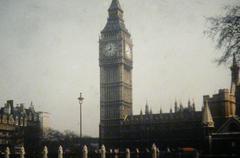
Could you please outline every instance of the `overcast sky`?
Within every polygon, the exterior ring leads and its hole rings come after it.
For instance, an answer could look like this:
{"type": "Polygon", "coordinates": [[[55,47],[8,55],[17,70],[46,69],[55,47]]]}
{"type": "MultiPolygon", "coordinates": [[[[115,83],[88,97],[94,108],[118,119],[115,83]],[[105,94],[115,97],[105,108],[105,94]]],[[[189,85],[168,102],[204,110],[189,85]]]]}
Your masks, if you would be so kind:
{"type": "MultiPolygon", "coordinates": [[[[16,103],[26,103],[27,107],[32,100],[37,110],[51,112],[51,126],[56,129],[63,130],[68,129],[79,133],[79,105],[77,99],[81,90],[85,98],[83,105],[83,131],[84,135],[98,136],[99,112],[99,77],[98,54],[98,37],[107,20],[107,10],[112,0],[0,0],[0,70],[1,74],[0,81],[0,102],[2,106],[7,99],[14,99],[16,103]]],[[[134,114],[138,113],[144,106],[147,99],[154,113],[158,113],[161,106],[164,112],[168,112],[176,99],[186,105],[188,99],[194,99],[199,110],[202,105],[202,96],[206,94],[215,94],[219,88],[230,88],[230,76],[229,65],[218,66],[213,61],[221,52],[214,47],[214,43],[202,33],[206,28],[206,17],[219,15],[224,12],[224,5],[235,5],[238,0],[120,0],[124,13],[125,24],[132,35],[134,47],[133,92],[134,114]]]]}

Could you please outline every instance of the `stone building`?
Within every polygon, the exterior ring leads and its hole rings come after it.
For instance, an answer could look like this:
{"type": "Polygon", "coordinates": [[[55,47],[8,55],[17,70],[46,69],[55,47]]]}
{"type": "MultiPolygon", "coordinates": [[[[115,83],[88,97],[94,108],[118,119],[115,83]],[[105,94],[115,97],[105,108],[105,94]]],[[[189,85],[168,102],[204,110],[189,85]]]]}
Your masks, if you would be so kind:
{"type": "MultiPolygon", "coordinates": [[[[156,143],[159,148],[163,149],[170,148],[174,149],[184,147],[190,147],[210,152],[215,140],[218,140],[218,137],[224,137],[223,142],[228,141],[232,142],[233,137],[231,131],[226,138],[226,132],[228,128],[227,122],[233,120],[235,132],[240,130],[239,117],[238,119],[240,99],[239,68],[235,56],[233,59],[233,64],[231,68],[232,74],[231,90],[223,89],[211,97],[207,95],[203,97],[203,106],[201,111],[196,111],[194,102],[189,102],[184,108],[182,104],[174,103],[174,110],[171,108],[169,113],[164,113],[160,110],[159,114],[153,114],[146,104],[145,113],[141,111],[139,115],[133,115],[132,108],[132,79],[133,57],[133,43],[130,34],[126,28],[123,18],[123,11],[118,0],[113,0],[108,11],[109,16],[106,25],[102,31],[99,41],[99,55],[100,77],[100,143],[105,144],[107,148],[125,148],[127,147],[144,149],[151,146],[152,143],[156,143]]],[[[234,140],[234,146],[238,146],[239,142],[234,140]]],[[[218,150],[218,145],[214,147],[218,150]]]]}
{"type": "Polygon", "coordinates": [[[33,144],[33,142],[35,142],[43,135],[43,131],[41,127],[43,126],[41,122],[39,121],[43,118],[41,118],[40,112],[35,111],[34,107],[32,103],[31,104],[29,108],[25,108],[23,103],[16,106],[14,106],[14,101],[12,100],[8,100],[5,104],[0,110],[0,148],[3,148],[7,146],[12,147],[12,148],[17,146],[24,145],[28,145],[29,143],[33,144]]]}
{"type": "Polygon", "coordinates": [[[162,113],[154,114],[150,111],[147,110],[148,105],[146,105],[145,110],[145,115],[141,111],[139,115],[131,115],[126,118],[122,123],[120,144],[124,144],[124,146],[143,148],[150,147],[154,142],[158,147],[163,148],[175,148],[183,146],[199,147],[201,143],[201,138],[203,137],[202,130],[202,112],[193,110],[194,104],[189,103],[188,107],[184,108],[182,105],[178,105],[175,101],[175,112],[171,108],[169,113],[162,113]]]}
{"type": "Polygon", "coordinates": [[[228,90],[230,89],[220,89],[219,92],[211,97],[209,95],[205,95],[203,98],[204,102],[208,102],[214,122],[216,122],[215,125],[218,128],[223,124],[226,119],[226,118],[233,117],[236,115],[236,102],[235,95],[228,90]]]}

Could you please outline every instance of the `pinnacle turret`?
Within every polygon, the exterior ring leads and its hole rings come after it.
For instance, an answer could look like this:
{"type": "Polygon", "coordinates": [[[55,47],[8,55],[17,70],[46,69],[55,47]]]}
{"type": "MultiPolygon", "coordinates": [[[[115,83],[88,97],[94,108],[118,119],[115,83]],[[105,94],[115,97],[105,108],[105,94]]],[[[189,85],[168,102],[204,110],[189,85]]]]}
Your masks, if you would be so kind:
{"type": "Polygon", "coordinates": [[[162,114],[162,108],[160,108],[160,114],[162,114]]]}
{"type": "Polygon", "coordinates": [[[234,52],[233,57],[233,61],[232,65],[234,66],[238,66],[236,59],[236,54],[234,52]]]}
{"type": "Polygon", "coordinates": [[[179,110],[182,112],[184,108],[183,109],[183,105],[181,101],[180,103],[180,107],[179,110]]]}
{"type": "Polygon", "coordinates": [[[236,59],[236,55],[234,53],[233,55],[233,59],[231,69],[230,67],[232,74],[231,78],[232,77],[231,81],[232,79],[231,84],[231,91],[234,95],[236,89],[236,85],[237,87],[239,83],[239,66],[236,59]]]}
{"type": "Polygon", "coordinates": [[[202,122],[205,127],[214,127],[214,123],[211,112],[208,105],[208,103],[206,100],[204,107],[203,106],[203,111],[202,122]]]}
{"type": "Polygon", "coordinates": [[[178,105],[177,100],[175,100],[174,107],[174,111],[175,113],[178,112],[178,105]]]}
{"type": "Polygon", "coordinates": [[[148,103],[146,100],[145,110],[145,114],[149,114],[150,113],[148,103]]]}
{"type": "Polygon", "coordinates": [[[188,103],[188,107],[190,110],[191,106],[191,102],[189,98],[188,103]]]}
{"type": "Polygon", "coordinates": [[[32,101],[31,101],[30,105],[30,109],[33,110],[34,110],[34,105],[32,101]]]}
{"type": "Polygon", "coordinates": [[[195,105],[195,101],[193,99],[192,106],[194,112],[196,109],[195,105]]]}

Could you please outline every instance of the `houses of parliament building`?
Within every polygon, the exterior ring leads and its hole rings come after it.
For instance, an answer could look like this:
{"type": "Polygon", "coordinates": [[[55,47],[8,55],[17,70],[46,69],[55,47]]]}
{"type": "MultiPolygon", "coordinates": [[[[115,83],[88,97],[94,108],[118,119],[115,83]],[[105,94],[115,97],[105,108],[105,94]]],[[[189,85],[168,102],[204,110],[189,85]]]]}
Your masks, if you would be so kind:
{"type": "Polygon", "coordinates": [[[203,96],[203,106],[201,111],[195,111],[195,103],[188,102],[186,107],[175,102],[174,109],[170,109],[170,113],[162,113],[161,111],[157,114],[153,114],[146,104],[145,113],[141,112],[137,115],[133,115],[132,98],[132,80],[133,58],[133,43],[130,34],[125,25],[123,17],[123,11],[118,0],[113,0],[107,13],[109,14],[106,25],[102,31],[99,41],[99,55],[100,77],[100,121],[99,132],[101,144],[103,144],[108,148],[144,148],[149,147],[154,143],[161,149],[171,148],[172,149],[184,147],[190,147],[201,150],[210,150],[213,152],[221,152],[222,147],[226,151],[229,147],[229,152],[239,152],[240,144],[240,122],[239,118],[240,110],[240,92],[239,69],[235,55],[233,61],[231,68],[232,76],[231,89],[220,89],[218,93],[211,96],[203,96]]]}

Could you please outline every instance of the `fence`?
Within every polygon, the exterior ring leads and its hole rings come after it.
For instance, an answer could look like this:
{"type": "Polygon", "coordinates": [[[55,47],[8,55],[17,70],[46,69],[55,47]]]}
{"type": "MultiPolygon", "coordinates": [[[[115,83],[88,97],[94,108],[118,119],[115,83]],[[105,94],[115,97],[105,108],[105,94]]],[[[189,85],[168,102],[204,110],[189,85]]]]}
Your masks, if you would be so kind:
{"type": "MultiPolygon", "coordinates": [[[[134,153],[134,157],[139,157],[140,155],[139,149],[135,149],[137,150],[134,152],[131,152],[129,148],[126,148],[125,152],[120,152],[118,149],[112,150],[110,148],[109,152],[107,152],[105,147],[103,144],[99,150],[95,151],[95,154],[91,153],[89,157],[88,147],[85,144],[82,149],[82,158],[96,157],[101,158],[113,157],[115,158],[120,157],[131,158],[131,156],[134,153]]],[[[11,153],[9,147],[6,147],[5,151],[2,153],[1,157],[8,158],[17,157],[21,158],[30,157],[28,156],[30,155],[26,156],[27,155],[23,146],[22,146],[18,152],[16,153],[11,153]]],[[[42,158],[53,158],[51,157],[59,158],[63,158],[67,155],[64,155],[63,149],[64,148],[60,145],[57,152],[57,155],[49,155],[47,146],[44,146],[43,150],[42,151],[42,158]]],[[[159,150],[154,143],[152,146],[151,154],[151,158],[158,158],[159,156],[159,150]]],[[[70,155],[69,155],[66,157],[75,157],[70,155]]]]}
{"type": "MultiPolygon", "coordinates": [[[[85,144],[82,149],[82,155],[79,157],[79,155],[73,155],[64,153],[63,147],[60,145],[58,149],[54,155],[53,154],[49,154],[47,146],[44,146],[40,157],[36,155],[27,155],[23,146],[20,149],[17,154],[15,153],[11,153],[9,147],[6,147],[5,150],[0,157],[2,158],[213,158],[217,157],[222,158],[226,158],[230,156],[225,156],[217,155],[219,156],[209,155],[204,155],[200,156],[198,152],[187,153],[177,152],[164,151],[160,151],[154,143],[151,148],[152,149],[147,152],[140,152],[140,150],[138,149],[134,149],[136,150],[132,151],[128,148],[125,149],[125,151],[121,152],[117,149],[113,150],[109,149],[108,152],[103,144],[100,149],[95,151],[94,153],[88,151],[88,148],[85,144]]],[[[237,156],[231,155],[232,158],[234,158],[237,156]]]]}

